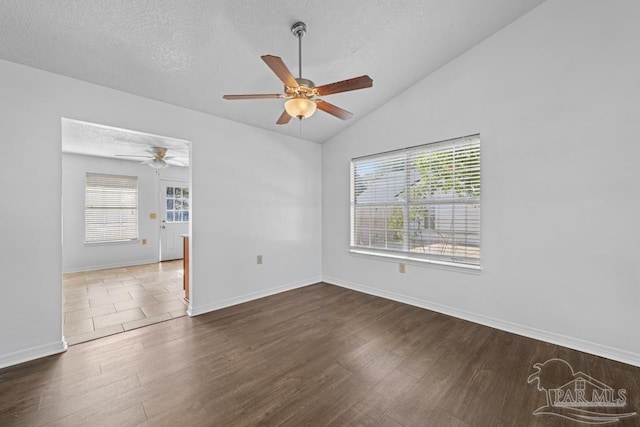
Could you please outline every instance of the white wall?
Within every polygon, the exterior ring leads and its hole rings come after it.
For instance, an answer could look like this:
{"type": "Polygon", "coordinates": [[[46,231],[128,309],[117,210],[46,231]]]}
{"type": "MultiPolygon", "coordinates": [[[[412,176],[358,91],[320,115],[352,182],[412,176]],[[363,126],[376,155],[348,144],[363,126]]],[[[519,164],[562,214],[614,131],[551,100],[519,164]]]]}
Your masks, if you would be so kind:
{"type": "Polygon", "coordinates": [[[640,1],[560,1],[550,0],[412,87],[323,146],[323,280],[396,299],[635,364],[640,366],[640,233],[640,138],[640,57],[638,53],[640,1]],[[408,265],[406,274],[399,274],[398,264],[349,254],[349,161],[354,157],[480,132],[482,140],[482,273],[475,274],[414,264],[408,265]]]}
{"type": "Polygon", "coordinates": [[[549,1],[413,87],[322,146],[0,60],[0,138],[3,154],[0,182],[11,196],[0,198],[2,293],[0,301],[0,367],[62,350],[61,121],[65,117],[192,141],[192,314],[319,280],[322,268],[325,280],[402,300],[640,365],[640,342],[637,326],[640,322],[640,253],[637,242],[640,213],[639,122],[640,98],[638,49],[640,3],[629,1],[549,1]],[[349,255],[349,161],[352,157],[478,132],[482,135],[483,176],[482,239],[483,271],[477,275],[410,264],[402,276],[396,263],[349,255]],[[256,254],[264,255],[264,265],[255,265],[256,254]]]}
{"type": "Polygon", "coordinates": [[[190,177],[188,168],[174,166],[164,169],[153,169],[138,162],[62,153],[63,236],[63,249],[62,260],[64,273],[157,262],[159,258],[159,184],[159,179],[173,179],[189,182],[190,177]],[[138,176],[139,241],[132,242],[84,245],[84,228],[85,178],[87,172],[134,176],[138,176]],[[158,219],[150,219],[150,213],[156,213],[158,219]],[[142,239],[146,239],[148,244],[142,245],[142,239]]]}
{"type": "Polygon", "coordinates": [[[321,147],[317,144],[257,129],[226,120],[0,60],[0,145],[2,149],[1,184],[12,193],[0,199],[0,222],[3,228],[0,243],[0,269],[2,273],[0,308],[0,367],[63,350],[61,276],[62,272],[61,197],[61,117],[75,119],[191,141],[192,208],[192,291],[190,313],[196,314],[229,304],[318,281],[321,275],[321,147]],[[256,254],[264,255],[264,265],[256,266],[256,254]]]}

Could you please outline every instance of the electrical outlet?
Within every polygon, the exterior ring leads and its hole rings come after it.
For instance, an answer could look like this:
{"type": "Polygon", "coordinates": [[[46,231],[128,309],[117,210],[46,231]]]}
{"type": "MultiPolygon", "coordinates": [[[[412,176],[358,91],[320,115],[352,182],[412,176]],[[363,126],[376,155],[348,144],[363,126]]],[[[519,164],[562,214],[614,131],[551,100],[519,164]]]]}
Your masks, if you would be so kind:
{"type": "Polygon", "coordinates": [[[399,271],[400,273],[404,273],[406,272],[406,268],[405,263],[400,263],[399,266],[399,271]]]}
{"type": "Polygon", "coordinates": [[[257,264],[262,264],[263,262],[263,256],[261,255],[257,255],[257,264]]]}
{"type": "Polygon", "coordinates": [[[141,245],[146,245],[147,243],[147,239],[145,238],[143,238],[141,242],[143,244],[141,245]]]}

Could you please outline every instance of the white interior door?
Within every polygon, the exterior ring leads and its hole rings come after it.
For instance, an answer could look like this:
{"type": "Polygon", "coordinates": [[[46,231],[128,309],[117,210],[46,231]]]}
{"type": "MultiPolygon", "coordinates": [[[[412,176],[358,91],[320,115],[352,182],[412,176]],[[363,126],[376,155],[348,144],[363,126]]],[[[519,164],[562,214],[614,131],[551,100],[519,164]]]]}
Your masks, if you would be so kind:
{"type": "Polygon", "coordinates": [[[161,203],[160,212],[160,261],[179,259],[183,258],[183,254],[182,235],[186,235],[189,231],[190,211],[190,194],[188,182],[168,180],[160,180],[160,199],[161,203]]]}

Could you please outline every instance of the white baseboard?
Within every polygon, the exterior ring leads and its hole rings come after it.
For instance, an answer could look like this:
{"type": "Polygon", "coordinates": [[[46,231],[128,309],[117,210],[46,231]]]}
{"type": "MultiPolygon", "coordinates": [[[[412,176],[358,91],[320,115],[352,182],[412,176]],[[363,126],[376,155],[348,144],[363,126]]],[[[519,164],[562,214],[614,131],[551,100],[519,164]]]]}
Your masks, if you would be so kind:
{"type": "Polygon", "coordinates": [[[361,292],[411,305],[501,330],[530,338],[554,344],[639,367],[640,367],[640,354],[587,341],[576,338],[534,328],[519,324],[498,319],[419,299],[362,285],[324,276],[323,281],[327,283],[361,292]]]}
{"type": "Polygon", "coordinates": [[[188,316],[195,316],[218,310],[224,308],[243,303],[268,296],[318,283],[322,281],[321,277],[317,276],[300,281],[287,284],[235,297],[196,307],[189,306],[187,312],[188,316]]]}
{"type": "Polygon", "coordinates": [[[158,263],[158,259],[152,259],[129,261],[96,265],[89,266],[73,267],[67,268],[63,268],[63,274],[83,272],[90,271],[101,270],[115,268],[119,268],[158,263]]]}
{"type": "Polygon", "coordinates": [[[63,338],[62,340],[48,344],[38,346],[3,355],[0,355],[0,369],[6,367],[15,365],[36,359],[64,352],[67,350],[67,343],[63,338]]]}

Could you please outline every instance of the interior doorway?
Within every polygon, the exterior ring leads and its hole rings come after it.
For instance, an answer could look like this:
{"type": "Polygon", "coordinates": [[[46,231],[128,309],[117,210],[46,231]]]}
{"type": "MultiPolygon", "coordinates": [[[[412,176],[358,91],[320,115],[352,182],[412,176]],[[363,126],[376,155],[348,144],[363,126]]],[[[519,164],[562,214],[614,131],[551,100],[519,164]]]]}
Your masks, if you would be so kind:
{"type": "Polygon", "coordinates": [[[63,320],[63,334],[69,344],[75,344],[187,315],[188,301],[185,297],[182,235],[188,235],[191,220],[190,161],[191,145],[188,141],[63,118],[62,123],[62,222],[63,320]]]}
{"type": "Polygon", "coordinates": [[[183,258],[183,238],[188,235],[189,231],[190,213],[190,190],[189,183],[185,181],[169,180],[161,179],[159,185],[160,193],[158,197],[160,204],[159,208],[160,216],[160,221],[159,258],[161,262],[183,258]]]}

